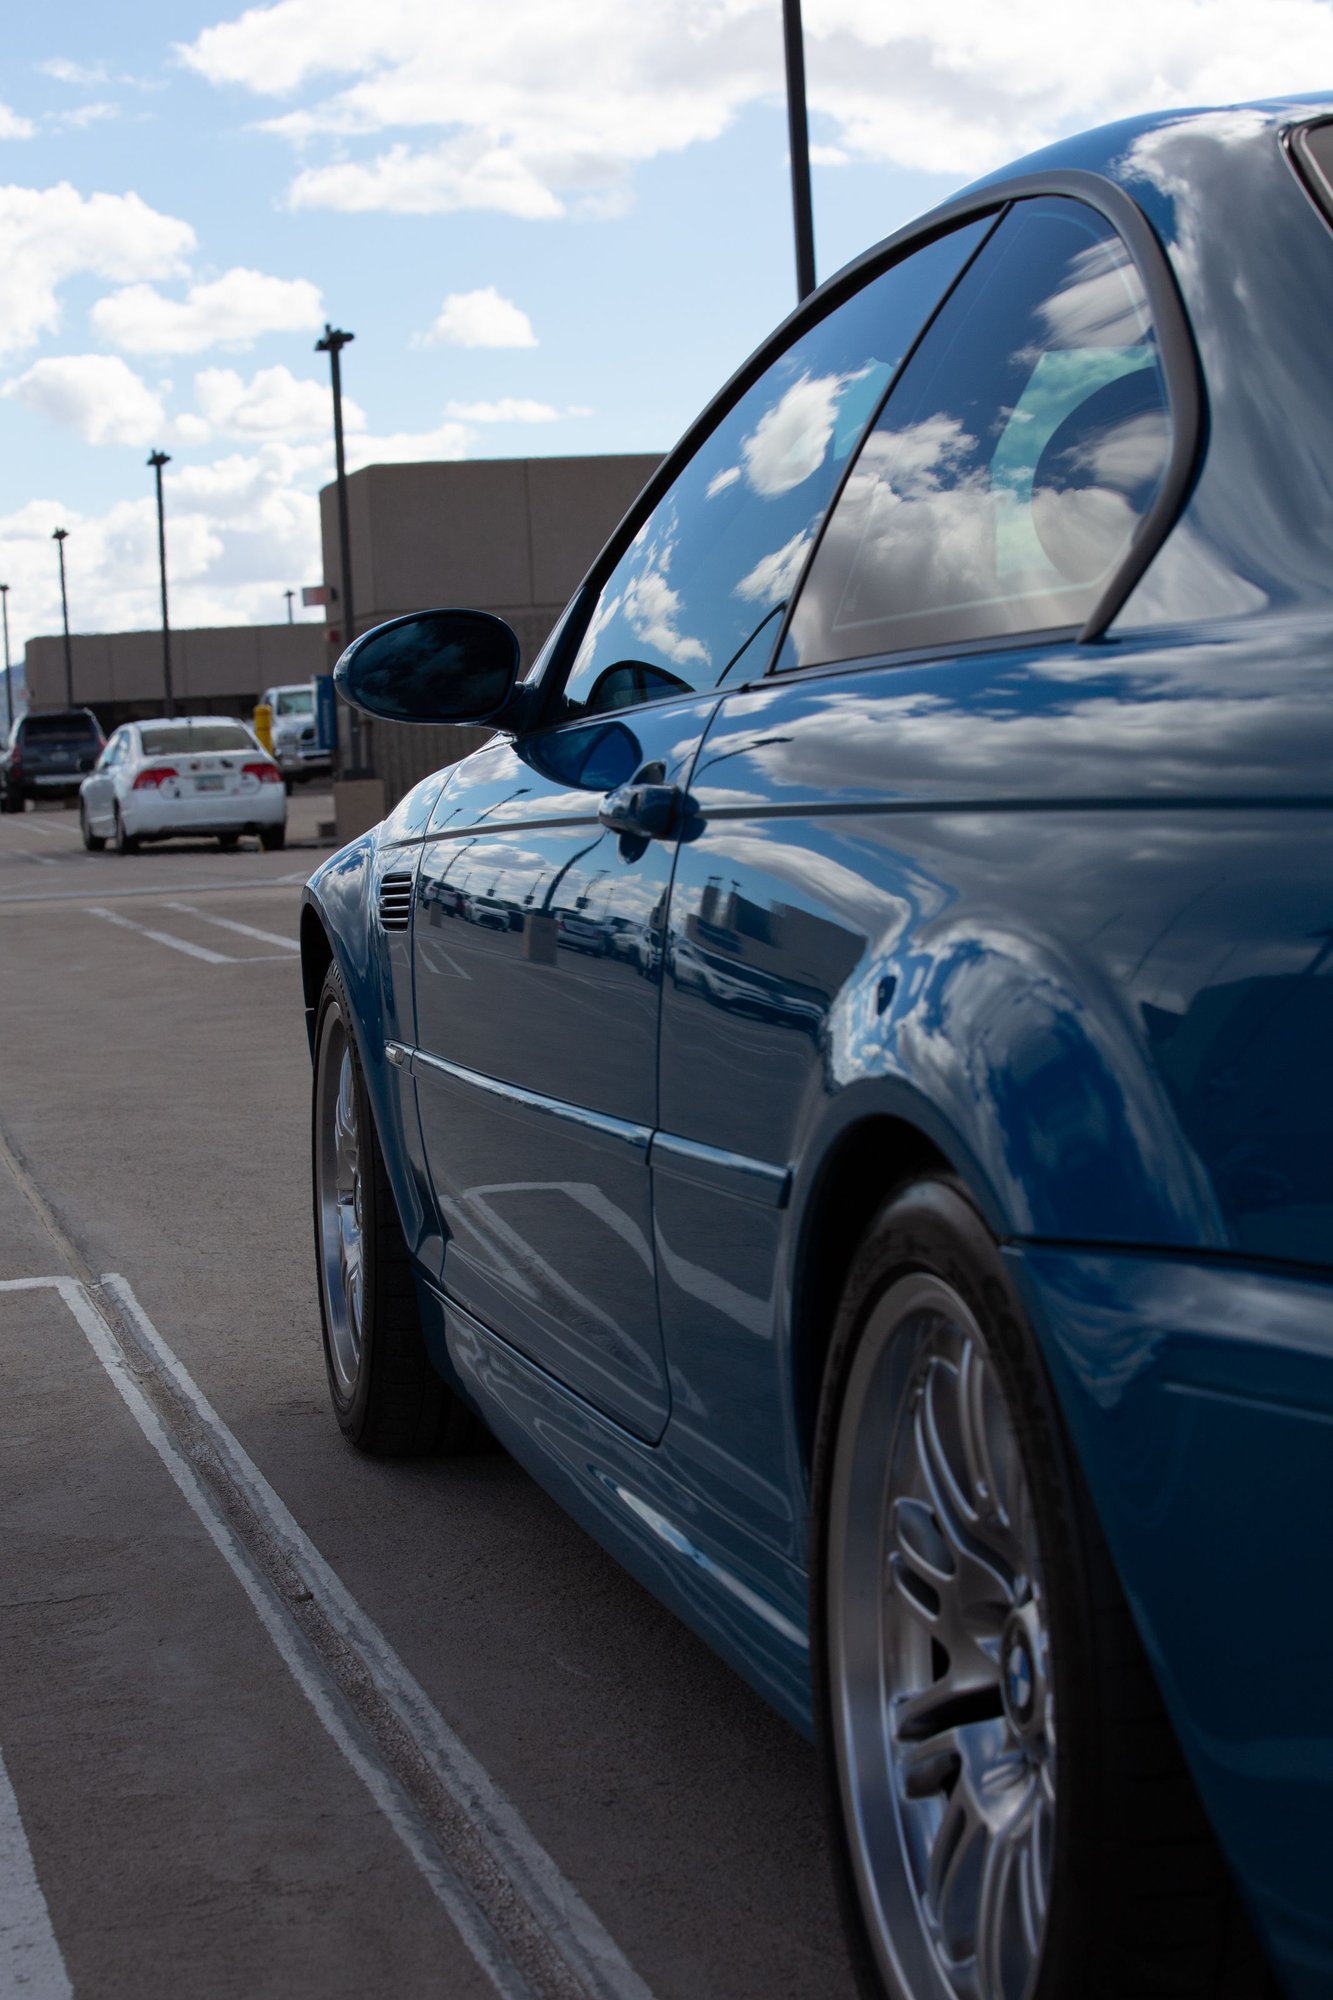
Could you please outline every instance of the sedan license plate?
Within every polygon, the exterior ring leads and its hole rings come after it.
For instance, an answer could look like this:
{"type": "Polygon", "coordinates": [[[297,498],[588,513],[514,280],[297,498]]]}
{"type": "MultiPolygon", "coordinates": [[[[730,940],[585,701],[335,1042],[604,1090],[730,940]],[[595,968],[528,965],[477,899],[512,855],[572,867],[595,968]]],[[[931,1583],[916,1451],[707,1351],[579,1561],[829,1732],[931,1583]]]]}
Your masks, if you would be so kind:
{"type": "Polygon", "coordinates": [[[197,775],[194,781],[196,791],[219,791],[223,789],[224,779],[222,775],[197,775]]]}

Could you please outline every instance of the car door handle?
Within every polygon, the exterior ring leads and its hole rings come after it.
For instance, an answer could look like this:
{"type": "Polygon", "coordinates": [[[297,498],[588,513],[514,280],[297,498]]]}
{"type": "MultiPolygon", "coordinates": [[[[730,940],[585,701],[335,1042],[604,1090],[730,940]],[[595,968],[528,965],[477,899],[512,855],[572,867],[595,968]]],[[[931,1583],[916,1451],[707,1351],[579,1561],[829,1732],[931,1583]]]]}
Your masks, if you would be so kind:
{"type": "Polygon", "coordinates": [[[658,839],[670,837],[677,825],[681,795],[679,786],[631,781],[606,793],[598,809],[598,818],[602,825],[619,834],[641,839],[658,839]]]}

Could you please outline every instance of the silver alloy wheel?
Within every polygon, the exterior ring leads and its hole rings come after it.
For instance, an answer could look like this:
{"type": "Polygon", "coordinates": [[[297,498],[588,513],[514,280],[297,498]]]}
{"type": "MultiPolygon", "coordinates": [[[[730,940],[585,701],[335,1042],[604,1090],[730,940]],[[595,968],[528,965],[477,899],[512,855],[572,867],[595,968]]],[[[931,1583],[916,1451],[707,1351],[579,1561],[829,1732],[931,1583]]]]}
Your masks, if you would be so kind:
{"type": "Polygon", "coordinates": [[[338,1002],[330,1002],[323,1015],[315,1084],[316,1095],[315,1148],[316,1198],[320,1237],[320,1274],[330,1356],[341,1396],[350,1399],[356,1387],[361,1362],[364,1296],[364,1203],[353,1057],[344,1016],[338,1002]]]}
{"type": "Polygon", "coordinates": [[[835,1448],[829,1509],[828,1584],[830,1695],[843,1815],[861,1903],[882,1977],[909,2000],[1029,2000],[1037,1984],[1045,1938],[1056,1816],[1056,1738],[1042,1572],[1031,1499],[1014,1425],[981,1330],[957,1291],[927,1272],[895,1280],[871,1312],[851,1365],[835,1448]]]}

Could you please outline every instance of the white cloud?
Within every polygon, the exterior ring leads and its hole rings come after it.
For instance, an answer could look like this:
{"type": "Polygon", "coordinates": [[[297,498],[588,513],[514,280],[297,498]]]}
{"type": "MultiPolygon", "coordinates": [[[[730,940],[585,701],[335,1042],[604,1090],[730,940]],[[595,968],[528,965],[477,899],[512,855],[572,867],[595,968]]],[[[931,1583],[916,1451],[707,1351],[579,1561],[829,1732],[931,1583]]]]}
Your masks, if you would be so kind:
{"type": "Polygon", "coordinates": [[[115,119],[121,115],[120,107],[115,101],[91,101],[76,108],[53,115],[49,122],[61,129],[83,129],[91,125],[115,119]]]}
{"type": "Polygon", "coordinates": [[[527,314],[505,297],[493,285],[468,292],[447,294],[437,318],[421,344],[447,344],[485,348],[526,348],[537,346],[537,338],[527,314]]]}
{"type": "MultiPolygon", "coordinates": [[[[257,371],[248,382],[236,371],[222,368],[205,369],[195,376],[196,403],[207,427],[239,437],[287,439],[329,436],[332,422],[330,391],[327,382],[297,377],[285,366],[279,365],[257,371]]],[[[351,431],[365,428],[364,412],[351,398],[343,397],[344,426],[351,431]]]]}
{"type": "MultiPolygon", "coordinates": [[[[202,76],[270,98],[304,93],[305,101],[269,126],[302,146],[332,138],[338,157],[302,163],[291,197],[310,206],[427,211],[474,207],[538,218],[621,206],[635,164],[715,138],[751,103],[782,103],[781,41],[772,0],[667,0],[633,9],[620,0],[585,0],[575,14],[540,0],[494,0],[484,9],[362,4],[362,0],[277,0],[222,20],[181,52],[202,76]],[[395,135],[386,150],[366,145],[382,133],[395,135]]],[[[964,179],[1073,128],[1173,103],[1219,102],[1304,90],[1312,77],[1333,75],[1333,8],[1321,0],[1171,0],[1124,0],[1114,9],[1090,0],[961,0],[925,13],[872,0],[809,0],[805,14],[808,85],[820,161],[884,160],[964,179]]]]}
{"type": "Polygon", "coordinates": [[[74,432],[90,444],[154,444],[165,434],[166,420],[162,401],[126,363],[113,355],[84,354],[40,359],[23,374],[5,384],[2,392],[74,432]]]}
{"type": "MultiPolygon", "coordinates": [[[[164,478],[168,562],[173,622],[180,626],[277,622],[286,617],[282,590],[318,580],[322,572],[317,485],[329,476],[331,452],[269,444],[252,454],[238,454],[206,466],[168,466],[164,478]]],[[[15,641],[21,646],[25,634],[60,630],[59,582],[50,532],[59,523],[71,531],[65,546],[72,629],[79,631],[155,628],[160,618],[156,516],[151,475],[145,469],[141,497],[118,502],[102,514],[84,515],[62,498],[35,499],[0,522],[0,545],[4,545],[15,641]]]]}
{"type": "Polygon", "coordinates": [[[802,530],[777,550],[761,558],[752,569],[735,587],[735,594],[748,601],[775,604],[786,600],[795,588],[813,539],[808,530],[802,530]]]}
{"type": "Polygon", "coordinates": [[[148,283],[133,284],[96,302],[91,315],[97,332],[114,345],[135,353],[190,353],[216,345],[243,347],[265,333],[315,331],[324,323],[320,290],[306,279],[286,280],[237,266],[215,280],[193,284],[182,301],[168,298],[148,283]]]}
{"type": "Polygon", "coordinates": [[[838,397],[848,378],[837,374],[814,378],[803,374],[761,418],[754,432],[742,442],[742,452],[747,480],[753,490],[768,499],[792,490],[820,468],[834,429],[838,397]]]}
{"type": "Polygon", "coordinates": [[[106,64],[81,64],[62,57],[55,57],[36,65],[39,72],[57,81],[80,87],[93,87],[104,84],[110,79],[106,64]]]}
{"type": "Polygon", "coordinates": [[[466,458],[477,442],[477,434],[465,424],[454,420],[445,420],[431,430],[380,435],[361,433],[345,440],[348,470],[355,470],[370,464],[413,462],[421,460],[454,460],[466,458]]]}
{"type": "Polygon", "coordinates": [[[14,186],[0,187],[0,355],[27,347],[60,324],[59,287],[77,275],[87,273],[116,282],[175,275],[196,243],[189,224],[153,210],[135,194],[82,196],[66,182],[44,190],[14,186]]]}
{"type": "Polygon", "coordinates": [[[549,404],[530,399],[507,397],[496,400],[473,402],[449,401],[445,407],[445,416],[472,423],[543,423],[590,416],[591,410],[582,406],[570,406],[563,410],[549,404]]]}
{"type": "Polygon", "coordinates": [[[33,121],[17,113],[4,103],[0,103],[0,139],[25,139],[33,136],[36,128],[33,121]]]}

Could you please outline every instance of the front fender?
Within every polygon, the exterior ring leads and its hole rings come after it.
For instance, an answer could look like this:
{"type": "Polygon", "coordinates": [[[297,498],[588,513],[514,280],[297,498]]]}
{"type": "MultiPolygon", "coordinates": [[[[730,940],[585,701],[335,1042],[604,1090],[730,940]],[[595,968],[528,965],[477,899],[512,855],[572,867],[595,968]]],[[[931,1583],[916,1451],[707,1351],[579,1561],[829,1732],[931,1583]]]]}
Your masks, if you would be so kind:
{"type": "Polygon", "coordinates": [[[310,879],[303,892],[301,923],[302,961],[313,1047],[314,1012],[328,959],[337,964],[349,1000],[351,1022],[388,1177],[408,1247],[426,1274],[438,1273],[442,1252],[440,1220],[425,1161],[411,1075],[386,1060],[385,1043],[413,1044],[411,927],[386,933],[378,916],[380,883],[387,871],[410,871],[414,880],[420,849],[416,840],[394,825],[397,815],[332,855],[310,879]]]}

